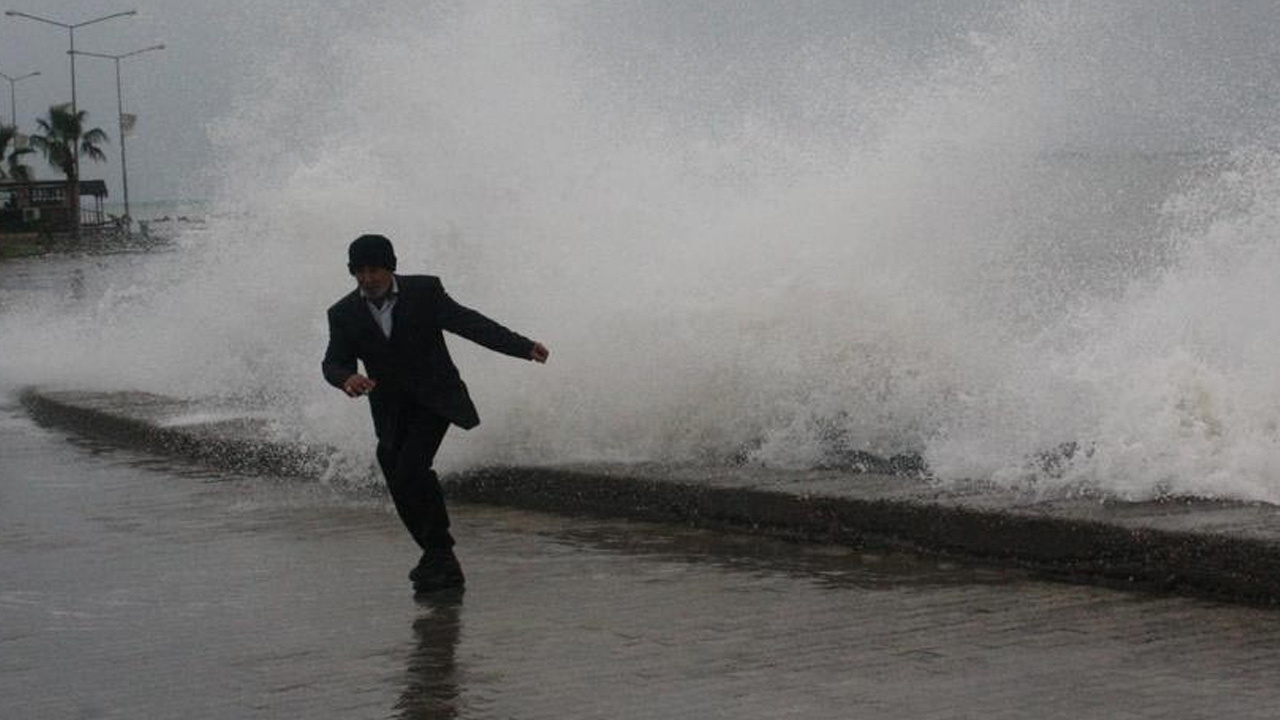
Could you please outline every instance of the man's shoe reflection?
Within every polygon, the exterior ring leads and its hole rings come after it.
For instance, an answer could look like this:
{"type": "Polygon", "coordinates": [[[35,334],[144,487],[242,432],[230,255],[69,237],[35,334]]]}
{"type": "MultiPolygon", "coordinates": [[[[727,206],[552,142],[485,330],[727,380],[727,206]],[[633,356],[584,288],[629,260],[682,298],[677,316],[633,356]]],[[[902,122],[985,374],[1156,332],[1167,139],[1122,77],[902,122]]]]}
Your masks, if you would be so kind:
{"type": "Polygon", "coordinates": [[[461,631],[462,591],[458,590],[419,595],[415,598],[422,610],[412,625],[417,644],[409,658],[405,689],[396,707],[397,717],[416,720],[457,718],[460,692],[456,669],[456,653],[461,631]]]}

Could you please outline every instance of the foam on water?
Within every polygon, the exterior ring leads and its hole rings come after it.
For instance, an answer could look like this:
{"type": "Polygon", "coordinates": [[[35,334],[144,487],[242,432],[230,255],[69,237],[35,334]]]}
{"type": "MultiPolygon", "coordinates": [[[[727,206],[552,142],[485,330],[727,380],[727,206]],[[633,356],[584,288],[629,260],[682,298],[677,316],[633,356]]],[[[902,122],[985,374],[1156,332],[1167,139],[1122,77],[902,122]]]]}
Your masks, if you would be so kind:
{"type": "Polygon", "coordinates": [[[396,241],[401,271],[440,274],[454,297],[551,346],[552,363],[538,368],[451,342],[485,420],[481,429],[446,443],[445,464],[616,459],[820,465],[853,451],[921,453],[940,479],[980,477],[1056,491],[1088,486],[1134,498],[1175,491],[1280,501],[1280,381],[1271,358],[1280,324],[1269,308],[1280,267],[1280,156],[1268,149],[1276,72],[1266,67],[1268,29],[1280,24],[1264,7],[1208,10],[1086,2],[1055,10],[1044,4],[942,3],[925,12],[840,3],[792,8],[736,3],[699,10],[655,3],[423,6],[402,2],[364,17],[358,30],[314,23],[331,54],[283,53],[211,129],[223,148],[221,212],[179,252],[117,264],[91,308],[11,307],[0,318],[4,374],[18,382],[60,382],[261,398],[291,420],[295,436],[338,446],[355,467],[369,467],[368,415],[319,381],[325,307],[351,286],[343,268],[345,244],[359,232],[382,231],[396,241]]]}

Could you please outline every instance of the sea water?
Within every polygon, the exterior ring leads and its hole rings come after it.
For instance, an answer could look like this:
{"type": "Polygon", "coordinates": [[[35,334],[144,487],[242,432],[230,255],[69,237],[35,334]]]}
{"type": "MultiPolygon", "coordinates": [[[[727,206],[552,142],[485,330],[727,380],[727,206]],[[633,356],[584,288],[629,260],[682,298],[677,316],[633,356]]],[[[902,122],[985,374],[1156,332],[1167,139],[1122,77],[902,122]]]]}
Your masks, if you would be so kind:
{"type": "Polygon", "coordinates": [[[438,274],[456,299],[551,347],[551,363],[538,367],[449,341],[484,418],[481,428],[446,441],[444,465],[612,460],[824,466],[856,453],[918,455],[940,483],[975,478],[1057,492],[1099,491],[1129,498],[1178,493],[1280,501],[1280,316],[1272,310],[1280,271],[1280,152],[1276,151],[1280,74],[1270,40],[1280,28],[1280,11],[1263,2],[1204,9],[1195,3],[1069,3],[664,3],[389,3],[358,18],[310,17],[311,43],[283,46],[227,112],[209,122],[223,184],[201,226],[161,253],[81,260],[79,300],[59,282],[50,294],[6,292],[0,315],[0,370],[7,386],[37,383],[254,398],[278,413],[284,435],[336,447],[342,464],[372,474],[368,413],[320,381],[326,307],[353,286],[344,269],[346,244],[361,232],[383,232],[396,242],[400,272],[438,274]]]}

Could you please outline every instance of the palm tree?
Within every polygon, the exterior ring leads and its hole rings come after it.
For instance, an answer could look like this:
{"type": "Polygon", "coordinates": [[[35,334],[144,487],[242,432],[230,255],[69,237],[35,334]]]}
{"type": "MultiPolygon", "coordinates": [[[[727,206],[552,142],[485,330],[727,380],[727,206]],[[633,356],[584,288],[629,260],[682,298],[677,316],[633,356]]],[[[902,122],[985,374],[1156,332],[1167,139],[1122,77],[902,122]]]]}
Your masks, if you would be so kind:
{"type": "Polygon", "coordinates": [[[0,125],[0,159],[5,159],[5,165],[0,165],[0,179],[8,179],[20,182],[29,182],[34,178],[31,168],[22,162],[22,156],[35,152],[29,147],[17,148],[17,132],[15,126],[0,125]],[[12,143],[12,151],[9,150],[12,143]]]}
{"type": "Polygon", "coordinates": [[[42,152],[48,162],[67,177],[67,190],[71,203],[72,226],[79,237],[80,204],[77,160],[74,150],[78,145],[80,155],[95,161],[103,161],[107,158],[99,145],[109,142],[107,134],[99,127],[84,131],[88,111],[83,110],[73,113],[68,104],[51,106],[47,118],[37,118],[37,123],[42,133],[32,135],[30,139],[32,146],[42,152]]]}

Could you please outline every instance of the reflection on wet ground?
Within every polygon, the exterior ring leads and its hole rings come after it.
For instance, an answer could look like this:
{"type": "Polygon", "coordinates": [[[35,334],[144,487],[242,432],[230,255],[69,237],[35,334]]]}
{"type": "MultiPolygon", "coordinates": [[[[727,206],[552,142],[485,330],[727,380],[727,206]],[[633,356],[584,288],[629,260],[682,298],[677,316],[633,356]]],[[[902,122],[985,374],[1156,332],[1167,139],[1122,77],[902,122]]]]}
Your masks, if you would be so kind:
{"type": "Polygon", "coordinates": [[[972,566],[947,559],[912,553],[898,549],[866,548],[795,543],[772,538],[645,523],[628,524],[624,521],[594,522],[588,519],[578,519],[579,525],[554,532],[549,538],[575,548],[591,547],[631,556],[651,556],[662,561],[712,565],[722,569],[748,573],[787,575],[819,587],[875,589],[905,588],[963,584],[1006,584],[1026,579],[1026,573],[1010,569],[972,566]]]}
{"type": "Polygon", "coordinates": [[[69,441],[31,425],[15,408],[0,409],[0,692],[6,717],[367,718],[638,718],[1271,717],[1280,698],[1280,615],[1272,611],[1039,582],[1020,573],[977,568],[906,554],[814,546],[648,524],[559,517],[478,507],[456,507],[454,516],[470,586],[465,594],[414,602],[404,575],[416,554],[382,501],[350,498],[323,487],[227,475],[69,441]]]}
{"type": "Polygon", "coordinates": [[[462,630],[463,592],[451,591],[415,599],[423,611],[412,624],[416,645],[408,660],[404,690],[395,707],[400,718],[438,718],[443,719],[457,717],[460,707],[461,691],[457,669],[457,652],[462,630]]]}

